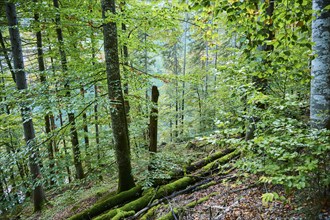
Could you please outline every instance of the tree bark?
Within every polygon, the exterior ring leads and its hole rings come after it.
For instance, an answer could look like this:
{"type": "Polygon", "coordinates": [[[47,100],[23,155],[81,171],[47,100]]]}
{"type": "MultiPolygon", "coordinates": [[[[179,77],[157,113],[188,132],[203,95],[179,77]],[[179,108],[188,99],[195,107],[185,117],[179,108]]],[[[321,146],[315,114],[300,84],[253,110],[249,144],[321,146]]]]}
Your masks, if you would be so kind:
{"type": "MultiPolygon", "coordinates": [[[[135,186],[134,180],[132,175],[131,164],[130,150],[127,120],[123,95],[122,90],[120,75],[118,47],[117,30],[116,23],[110,22],[103,25],[105,59],[107,76],[108,92],[111,105],[111,119],[114,138],[114,144],[119,175],[118,188],[118,192],[128,190],[135,186]]],[[[115,0],[102,0],[101,2],[103,19],[107,18],[105,14],[110,12],[115,14],[115,0]]]]}
{"type": "MultiPolygon", "coordinates": [[[[76,171],[76,178],[78,179],[82,179],[85,177],[81,160],[81,155],[79,147],[79,141],[78,134],[76,128],[75,117],[73,112],[68,112],[68,119],[71,126],[70,131],[71,135],[71,139],[73,156],[74,164],[76,171]]],[[[63,47],[64,46],[64,42],[62,30],[60,27],[61,21],[59,12],[57,12],[55,22],[56,20],[56,31],[59,44],[59,50],[61,61],[62,68],[63,72],[67,72],[68,69],[67,64],[67,60],[65,51],[63,47]]],[[[66,83],[65,87],[67,90],[66,96],[70,98],[70,88],[69,83],[66,83]]],[[[53,0],[54,7],[59,10],[59,4],[58,0],[53,0]]]]}
{"type": "MultiPolygon", "coordinates": [[[[91,153],[89,151],[89,135],[88,137],[89,132],[88,128],[87,115],[86,111],[85,111],[82,116],[83,118],[83,125],[84,135],[85,153],[86,157],[85,162],[85,164],[88,170],[91,170],[91,161],[90,163],[91,157],[91,153]]],[[[83,86],[82,86],[80,90],[82,97],[85,98],[85,90],[83,86]]]]}
{"type": "Polygon", "coordinates": [[[312,23],[312,41],[315,43],[313,47],[313,51],[317,56],[312,62],[312,67],[311,72],[312,78],[311,85],[310,108],[310,116],[311,122],[313,127],[320,129],[325,128],[330,130],[330,11],[323,9],[330,4],[330,0],[313,0],[313,8],[317,13],[321,12],[312,23]]]}
{"type": "MultiPolygon", "coordinates": [[[[40,73],[40,80],[42,84],[46,84],[46,77],[44,71],[45,71],[45,67],[43,55],[42,37],[41,32],[39,29],[36,33],[37,43],[37,49],[38,65],[40,73]]],[[[54,154],[53,141],[49,140],[47,144],[48,156],[49,161],[50,179],[50,185],[55,185],[54,178],[53,178],[55,173],[54,170],[54,154]]],[[[50,134],[51,130],[50,115],[47,111],[44,117],[46,134],[50,134]]],[[[34,17],[36,23],[39,23],[39,14],[35,12],[34,17]]],[[[35,3],[39,0],[34,0],[35,3]]]]}
{"type": "Polygon", "coordinates": [[[149,141],[150,139],[149,147],[149,151],[156,153],[157,151],[157,140],[158,122],[158,109],[157,105],[158,105],[159,92],[157,86],[153,86],[152,89],[152,99],[151,99],[153,106],[151,109],[149,127],[149,141]]]}
{"type": "MultiPolygon", "coordinates": [[[[63,138],[63,147],[65,156],[67,159],[68,154],[67,151],[67,147],[65,138],[63,138]]],[[[72,180],[71,179],[71,173],[70,168],[67,164],[66,166],[66,170],[68,175],[68,181],[70,184],[72,180]]],[[[61,109],[59,112],[60,126],[63,127],[63,119],[61,109]]]]}
{"type": "MultiPolygon", "coordinates": [[[[34,210],[38,211],[42,209],[45,202],[45,197],[43,188],[42,184],[40,180],[42,177],[38,161],[40,161],[39,154],[35,144],[35,132],[31,116],[32,112],[28,105],[26,103],[22,103],[21,108],[22,114],[24,135],[27,146],[29,150],[29,163],[30,171],[32,175],[32,179],[34,183],[33,196],[34,210]]],[[[17,89],[23,91],[27,90],[27,85],[26,74],[24,70],[24,64],[23,57],[20,34],[19,32],[15,3],[6,3],[6,13],[8,21],[10,39],[12,47],[12,51],[14,64],[14,69],[17,89]]]]}

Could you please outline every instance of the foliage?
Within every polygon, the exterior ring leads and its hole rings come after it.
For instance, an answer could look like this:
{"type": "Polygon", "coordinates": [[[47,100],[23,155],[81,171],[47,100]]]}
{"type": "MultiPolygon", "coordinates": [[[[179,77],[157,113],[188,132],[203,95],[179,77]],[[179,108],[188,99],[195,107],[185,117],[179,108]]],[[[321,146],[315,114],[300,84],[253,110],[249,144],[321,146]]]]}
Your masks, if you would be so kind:
{"type": "MultiPolygon", "coordinates": [[[[314,187],[320,190],[329,186],[329,131],[310,129],[308,122],[310,79],[310,62],[313,58],[311,36],[312,5],[310,1],[302,0],[276,1],[273,15],[266,14],[270,1],[205,0],[201,1],[142,1],[129,0],[117,2],[117,14],[108,14],[107,21],[117,21],[122,81],[125,88],[125,99],[129,105],[128,115],[132,163],[139,182],[146,187],[151,186],[156,179],[168,178],[168,172],[187,162],[201,152],[192,151],[182,157],[183,148],[175,143],[200,136],[221,146],[241,146],[244,156],[237,166],[247,171],[260,174],[261,182],[284,185],[288,190],[314,187]],[[147,152],[149,115],[151,107],[150,96],[151,85],[157,85],[160,91],[159,110],[159,143],[166,146],[153,156],[147,152]],[[267,83],[265,91],[259,91],[255,78],[266,79],[267,83]],[[255,127],[254,138],[246,143],[244,138],[251,125],[255,127]],[[274,33],[274,39],[269,39],[269,32],[274,33]],[[124,51],[124,46],[128,51],[128,57],[124,51]],[[215,137],[207,136],[215,132],[215,137]],[[264,50],[268,46],[273,50],[264,50]]],[[[102,19],[100,1],[76,1],[62,0],[59,10],[54,7],[52,1],[17,1],[19,25],[23,41],[25,65],[30,87],[25,93],[16,91],[9,66],[1,53],[0,70],[0,158],[1,212],[12,210],[29,198],[33,187],[28,168],[29,147],[37,147],[41,158],[42,184],[49,190],[59,189],[75,182],[70,131],[71,126],[68,122],[68,113],[74,111],[83,165],[87,170],[87,181],[96,182],[102,177],[114,177],[116,173],[110,115],[110,102],[107,97],[102,35],[102,19]],[[22,102],[31,108],[36,132],[35,145],[26,146],[22,137],[21,116],[22,102]],[[68,71],[61,71],[60,46],[56,38],[56,26],[54,20],[59,13],[61,18],[61,26],[64,36],[63,46],[68,58],[68,71]],[[46,68],[42,73],[38,67],[35,34],[41,30],[46,68]],[[45,119],[47,115],[53,118],[51,132],[46,132],[45,119]],[[34,13],[39,13],[39,22],[34,20],[34,13]],[[69,83],[71,97],[66,96],[69,83]],[[54,157],[50,157],[50,144],[54,153],[54,157]],[[41,83],[42,76],[46,76],[46,81],[41,83]]],[[[5,48],[0,48],[1,52],[7,52],[10,47],[7,27],[1,25],[0,30],[4,38],[5,48]]],[[[266,194],[263,198],[264,203],[277,198],[276,194],[266,194]]],[[[0,17],[1,24],[6,18],[0,17]]],[[[8,52],[10,60],[13,55],[8,52]]]]}

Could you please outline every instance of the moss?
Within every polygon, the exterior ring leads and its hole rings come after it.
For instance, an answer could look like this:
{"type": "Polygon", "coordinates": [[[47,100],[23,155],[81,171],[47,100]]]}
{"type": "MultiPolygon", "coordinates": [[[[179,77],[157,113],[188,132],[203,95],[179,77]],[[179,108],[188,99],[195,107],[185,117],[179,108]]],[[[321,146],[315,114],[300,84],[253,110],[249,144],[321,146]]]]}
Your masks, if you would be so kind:
{"type": "Polygon", "coordinates": [[[127,217],[134,215],[136,213],[133,211],[124,212],[126,211],[121,211],[117,213],[112,219],[113,220],[119,220],[124,218],[127,217]]]}
{"type": "Polygon", "coordinates": [[[190,177],[186,176],[188,177],[183,177],[173,182],[163,186],[161,186],[157,193],[156,198],[159,198],[170,194],[176,191],[184,188],[188,186],[192,183],[195,178],[194,177],[190,177]]]}
{"type": "Polygon", "coordinates": [[[162,186],[156,191],[156,190],[152,188],[145,191],[141,197],[124,205],[124,206],[111,210],[104,214],[96,218],[95,220],[100,220],[111,219],[115,217],[120,215],[121,212],[129,212],[134,211],[136,212],[147,206],[152,200],[161,198],[165,196],[169,195],[176,191],[183,189],[192,184],[212,170],[214,167],[224,163],[228,161],[238,154],[238,151],[234,151],[227,155],[226,155],[215,161],[210,163],[202,168],[197,174],[196,176],[186,176],[179,179],[175,181],[162,186]]]}
{"type": "Polygon", "coordinates": [[[154,196],[155,192],[155,190],[153,189],[149,189],[143,196],[121,207],[110,211],[96,218],[95,220],[103,220],[110,219],[116,216],[118,213],[123,212],[133,211],[137,211],[141,209],[147,205],[154,196]]]}
{"type": "Polygon", "coordinates": [[[187,173],[190,173],[200,168],[213,161],[230,153],[234,151],[236,149],[232,148],[229,148],[222,151],[219,151],[204,158],[199,161],[193,163],[187,167],[186,168],[187,173]]]}
{"type": "Polygon", "coordinates": [[[239,155],[240,152],[237,150],[234,151],[208,164],[201,169],[205,172],[210,172],[214,169],[217,169],[220,164],[223,164],[227,162],[234,157],[238,155],[239,155]]]}
{"type": "Polygon", "coordinates": [[[142,220],[146,220],[150,219],[154,216],[156,211],[161,205],[160,204],[158,205],[153,207],[148,210],[146,214],[145,214],[139,219],[142,220]]]}
{"type": "Polygon", "coordinates": [[[109,212],[98,217],[94,220],[103,220],[110,219],[117,215],[119,212],[124,211],[138,211],[145,207],[150,203],[152,199],[157,199],[170,194],[176,191],[184,188],[188,186],[194,181],[194,177],[184,177],[180,179],[166,185],[160,187],[160,188],[156,193],[155,189],[150,189],[141,197],[127,204],[122,207],[109,211],[109,212]]]}
{"type": "Polygon", "coordinates": [[[88,220],[100,214],[105,211],[110,209],[117,205],[124,203],[137,197],[141,195],[142,190],[142,186],[137,186],[127,191],[122,192],[102,201],[97,203],[88,209],[69,218],[69,220],[88,220]]]}
{"type": "Polygon", "coordinates": [[[216,181],[212,181],[210,182],[205,184],[198,187],[198,190],[205,189],[216,184],[216,181]]]}

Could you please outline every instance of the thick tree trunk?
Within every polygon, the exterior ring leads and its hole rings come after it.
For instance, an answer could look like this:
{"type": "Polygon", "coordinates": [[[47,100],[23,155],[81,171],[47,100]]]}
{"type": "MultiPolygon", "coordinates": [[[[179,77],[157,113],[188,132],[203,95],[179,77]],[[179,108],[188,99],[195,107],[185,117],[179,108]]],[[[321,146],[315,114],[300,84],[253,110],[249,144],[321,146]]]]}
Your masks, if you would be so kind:
{"type": "MultiPolygon", "coordinates": [[[[31,109],[26,104],[22,103],[22,116],[24,135],[27,146],[29,150],[29,163],[30,171],[32,175],[32,180],[34,181],[33,196],[34,210],[37,211],[41,210],[45,202],[45,198],[42,184],[40,180],[42,178],[39,165],[40,160],[38,150],[35,144],[35,132],[32,120],[30,117],[31,113],[31,109]]],[[[14,69],[17,89],[23,91],[27,89],[27,85],[26,74],[24,70],[24,64],[23,57],[20,34],[18,27],[17,17],[15,4],[11,3],[6,3],[6,12],[8,23],[14,63],[14,69]]]]}
{"type": "MultiPolygon", "coordinates": [[[[78,179],[82,179],[85,177],[81,160],[81,155],[79,145],[79,141],[78,134],[76,128],[75,117],[73,112],[68,112],[68,119],[71,126],[70,130],[71,132],[71,139],[73,156],[75,169],[76,169],[76,178],[78,179]]],[[[56,20],[56,31],[59,44],[59,50],[61,59],[61,63],[63,71],[63,72],[67,72],[68,69],[67,64],[67,60],[65,51],[63,47],[64,45],[62,29],[60,27],[61,21],[59,12],[57,12],[55,22],[56,20]]],[[[65,88],[67,91],[66,96],[70,98],[70,88],[69,83],[66,83],[65,88]]],[[[59,4],[58,0],[53,0],[54,7],[59,10],[59,4]]]]}
{"type": "Polygon", "coordinates": [[[330,5],[330,0],[313,0],[313,8],[317,13],[321,12],[312,23],[312,41],[316,44],[313,46],[313,50],[317,57],[312,61],[312,67],[311,71],[312,79],[311,86],[310,109],[310,116],[311,122],[313,127],[321,129],[323,128],[330,129],[330,61],[330,11],[323,8],[330,5]]]}
{"type": "MultiPolygon", "coordinates": [[[[135,186],[134,180],[132,175],[128,128],[125,108],[120,76],[119,60],[118,51],[117,28],[116,23],[110,22],[103,25],[105,59],[107,76],[109,98],[111,102],[111,119],[114,138],[114,145],[116,153],[116,160],[117,160],[119,176],[118,187],[119,192],[127,190],[135,186]]],[[[115,13],[115,0],[101,0],[102,10],[102,15],[105,20],[107,12],[115,13]]]]}
{"type": "Polygon", "coordinates": [[[149,142],[150,140],[149,147],[149,151],[156,153],[157,151],[157,140],[158,122],[158,109],[157,105],[158,105],[159,92],[157,86],[153,86],[152,89],[152,99],[151,99],[153,106],[151,109],[149,127],[149,142]]]}

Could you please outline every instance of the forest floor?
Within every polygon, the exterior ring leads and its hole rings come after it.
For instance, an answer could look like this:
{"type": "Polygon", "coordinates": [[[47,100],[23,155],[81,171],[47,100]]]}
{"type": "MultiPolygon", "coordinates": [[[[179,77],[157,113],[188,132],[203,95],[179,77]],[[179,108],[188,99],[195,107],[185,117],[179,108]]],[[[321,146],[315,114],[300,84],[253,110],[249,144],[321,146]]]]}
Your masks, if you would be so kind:
{"type": "MultiPolygon", "coordinates": [[[[257,175],[243,173],[234,169],[222,176],[217,172],[203,178],[210,180],[201,187],[191,187],[194,189],[180,193],[175,196],[169,196],[161,203],[154,207],[155,209],[153,217],[147,219],[158,219],[166,215],[171,214],[171,219],[203,220],[208,219],[212,220],[221,219],[225,220],[238,219],[248,220],[271,219],[330,219],[330,209],[324,209],[321,217],[317,216],[314,218],[308,217],[308,209],[303,207],[302,203],[297,203],[297,193],[286,194],[281,186],[275,186],[260,183],[257,175]],[[267,202],[262,200],[262,195],[266,193],[272,193],[275,192],[282,198],[267,202]]],[[[48,196],[51,205],[48,205],[48,210],[40,214],[34,214],[27,212],[20,218],[30,220],[63,220],[90,207],[110,194],[115,192],[114,186],[116,181],[113,179],[105,183],[101,183],[98,185],[94,185],[86,183],[82,186],[72,187],[48,196]]],[[[235,160],[231,160],[226,167],[233,167],[235,160]]],[[[125,219],[139,219],[141,215],[134,218],[130,217],[125,219]]],[[[203,148],[204,153],[209,150],[203,148]]],[[[209,146],[210,150],[214,147],[209,146]]]]}
{"type": "MultiPolygon", "coordinates": [[[[238,179],[234,178],[222,179],[220,181],[215,178],[216,184],[207,188],[188,194],[178,196],[168,201],[169,205],[165,208],[161,208],[157,211],[155,219],[169,212],[173,209],[183,207],[192,202],[197,201],[208,196],[210,196],[207,200],[191,208],[183,208],[181,212],[177,215],[177,219],[197,220],[202,219],[223,219],[227,220],[236,219],[241,219],[245,220],[249,219],[253,220],[266,219],[306,219],[306,217],[294,210],[298,207],[294,202],[288,203],[279,200],[266,203],[262,203],[262,194],[268,192],[276,192],[280,195],[284,195],[283,190],[279,187],[261,185],[256,183],[258,179],[257,176],[249,175],[238,179]]],[[[238,173],[235,170],[229,177],[234,176],[238,173]]]]}

